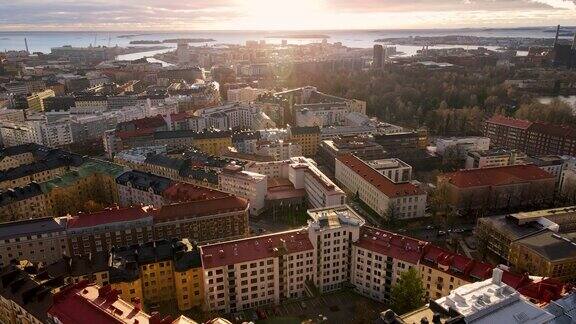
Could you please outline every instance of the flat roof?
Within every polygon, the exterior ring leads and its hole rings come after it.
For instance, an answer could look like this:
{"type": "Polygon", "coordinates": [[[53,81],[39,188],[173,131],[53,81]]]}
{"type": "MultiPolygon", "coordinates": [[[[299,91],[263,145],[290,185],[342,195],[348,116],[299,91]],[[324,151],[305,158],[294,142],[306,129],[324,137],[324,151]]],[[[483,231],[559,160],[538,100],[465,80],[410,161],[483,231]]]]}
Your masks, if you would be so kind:
{"type": "Polygon", "coordinates": [[[12,222],[0,223],[0,239],[8,239],[20,237],[40,234],[54,232],[64,231],[65,227],[57,222],[53,217],[49,217],[35,219],[25,220],[12,222]]]}
{"type": "Polygon", "coordinates": [[[548,260],[552,261],[576,258],[576,233],[568,233],[558,234],[548,230],[535,234],[519,240],[514,243],[529,248],[548,260]]]}

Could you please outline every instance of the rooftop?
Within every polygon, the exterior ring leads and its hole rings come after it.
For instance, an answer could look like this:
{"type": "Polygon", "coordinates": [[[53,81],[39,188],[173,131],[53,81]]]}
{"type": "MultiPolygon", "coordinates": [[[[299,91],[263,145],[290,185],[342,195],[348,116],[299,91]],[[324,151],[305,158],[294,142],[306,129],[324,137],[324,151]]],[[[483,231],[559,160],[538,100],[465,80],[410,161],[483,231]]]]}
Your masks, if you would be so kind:
{"type": "Polygon", "coordinates": [[[128,171],[121,174],[116,178],[116,183],[123,185],[128,185],[128,183],[135,188],[147,191],[151,188],[155,194],[160,195],[174,183],[171,179],[140,171],[132,170],[133,171],[128,171]]]}
{"type": "Polygon", "coordinates": [[[355,244],[359,247],[381,254],[386,255],[413,264],[417,264],[419,261],[423,253],[423,247],[429,243],[409,237],[390,232],[385,230],[364,226],[363,226],[360,233],[360,237],[355,244]]]}
{"type": "Polygon", "coordinates": [[[309,209],[307,212],[311,219],[308,224],[319,230],[326,229],[337,228],[348,225],[348,226],[361,227],[366,223],[365,220],[347,205],[340,205],[342,206],[325,207],[314,209],[309,209]]]}
{"type": "Polygon", "coordinates": [[[290,231],[277,233],[221,243],[206,245],[200,247],[202,258],[202,262],[205,269],[208,269],[269,258],[276,257],[287,254],[306,251],[314,249],[309,237],[306,229],[299,229],[290,231]]]}
{"type": "Polygon", "coordinates": [[[248,206],[248,201],[242,198],[231,196],[217,198],[186,202],[165,205],[154,213],[154,222],[157,223],[180,219],[186,219],[210,215],[214,215],[229,212],[245,211],[248,206]]]}
{"type": "Polygon", "coordinates": [[[554,176],[534,165],[512,165],[510,166],[505,166],[489,168],[478,169],[460,170],[452,173],[448,173],[442,176],[450,183],[461,188],[487,186],[496,186],[540,180],[549,179],[555,179],[554,176]]]}
{"type": "Polygon", "coordinates": [[[73,216],[69,216],[67,220],[67,229],[74,229],[90,227],[120,222],[125,222],[137,220],[142,220],[146,218],[152,217],[152,210],[150,206],[140,207],[132,207],[122,208],[116,207],[106,209],[102,211],[91,213],[79,213],[73,216]]]}
{"type": "Polygon", "coordinates": [[[512,118],[501,115],[494,115],[486,121],[488,123],[516,128],[527,130],[533,123],[531,121],[519,119],[512,118]]]}
{"type": "Polygon", "coordinates": [[[533,250],[544,258],[553,261],[576,258],[576,233],[570,233],[558,234],[546,229],[545,231],[523,238],[512,244],[517,244],[533,250]]]}
{"type": "Polygon", "coordinates": [[[0,223],[0,239],[5,240],[25,236],[39,235],[40,234],[55,232],[60,232],[65,230],[65,226],[59,223],[56,219],[49,217],[41,218],[26,220],[11,222],[0,223]]]}
{"type": "Polygon", "coordinates": [[[426,194],[423,190],[410,183],[395,183],[357,157],[351,154],[347,154],[342,156],[336,157],[339,161],[352,170],[366,181],[375,187],[387,196],[392,198],[406,196],[419,195],[426,194]]]}

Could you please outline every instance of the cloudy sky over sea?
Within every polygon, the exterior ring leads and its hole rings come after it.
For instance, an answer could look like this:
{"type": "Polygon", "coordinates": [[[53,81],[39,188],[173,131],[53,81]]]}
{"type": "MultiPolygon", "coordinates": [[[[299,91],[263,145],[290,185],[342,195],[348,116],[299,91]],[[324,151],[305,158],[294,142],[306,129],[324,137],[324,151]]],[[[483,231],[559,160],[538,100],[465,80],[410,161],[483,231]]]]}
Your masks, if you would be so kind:
{"type": "Polygon", "coordinates": [[[175,1],[153,0],[94,0],[84,1],[62,0],[0,0],[0,30],[89,30],[93,31],[126,30],[295,30],[316,29],[370,29],[393,28],[443,28],[540,26],[554,24],[575,24],[576,10],[576,0],[201,0],[175,1]]]}

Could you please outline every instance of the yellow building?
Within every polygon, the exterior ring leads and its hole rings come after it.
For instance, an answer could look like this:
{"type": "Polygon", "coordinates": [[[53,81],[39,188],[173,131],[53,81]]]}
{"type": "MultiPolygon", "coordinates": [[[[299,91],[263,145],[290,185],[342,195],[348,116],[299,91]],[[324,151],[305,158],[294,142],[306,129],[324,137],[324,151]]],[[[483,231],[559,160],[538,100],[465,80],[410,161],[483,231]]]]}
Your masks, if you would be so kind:
{"type": "Polygon", "coordinates": [[[573,243],[576,238],[576,233],[556,233],[549,230],[545,230],[510,243],[509,261],[515,271],[520,273],[527,272],[532,275],[555,278],[563,282],[569,282],[576,279],[576,247],[573,243]]]}
{"type": "Polygon", "coordinates": [[[205,133],[199,134],[193,138],[193,146],[206,153],[213,155],[219,155],[222,150],[232,146],[232,140],[230,132],[215,132],[211,133],[205,133]]]}
{"type": "Polygon", "coordinates": [[[289,136],[289,140],[294,143],[300,144],[302,148],[302,154],[307,157],[315,157],[317,153],[321,138],[320,129],[317,125],[312,127],[288,127],[289,136]]]}
{"type": "Polygon", "coordinates": [[[44,111],[44,99],[55,96],[55,92],[54,91],[50,89],[46,89],[46,90],[38,92],[36,92],[27,97],[28,108],[31,109],[38,111],[44,111]]]}
{"type": "Polygon", "coordinates": [[[201,260],[198,248],[193,246],[187,239],[175,242],[171,242],[164,240],[118,249],[112,252],[111,258],[110,281],[112,287],[119,290],[123,300],[131,300],[139,299],[147,306],[165,305],[175,302],[181,311],[188,310],[195,307],[201,308],[203,304],[203,281],[201,260]]]}

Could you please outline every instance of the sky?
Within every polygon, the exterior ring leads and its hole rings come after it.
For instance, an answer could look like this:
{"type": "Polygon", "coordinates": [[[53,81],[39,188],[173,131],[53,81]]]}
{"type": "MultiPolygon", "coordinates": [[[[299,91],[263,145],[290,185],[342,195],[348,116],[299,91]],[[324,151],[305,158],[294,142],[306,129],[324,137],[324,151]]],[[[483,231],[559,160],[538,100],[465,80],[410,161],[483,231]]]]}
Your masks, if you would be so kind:
{"type": "Polygon", "coordinates": [[[180,0],[176,1],[158,0],[89,0],[85,1],[63,0],[0,0],[0,30],[10,31],[17,30],[84,30],[95,31],[152,30],[306,30],[440,28],[549,26],[559,24],[576,25],[576,0],[180,0]]]}

